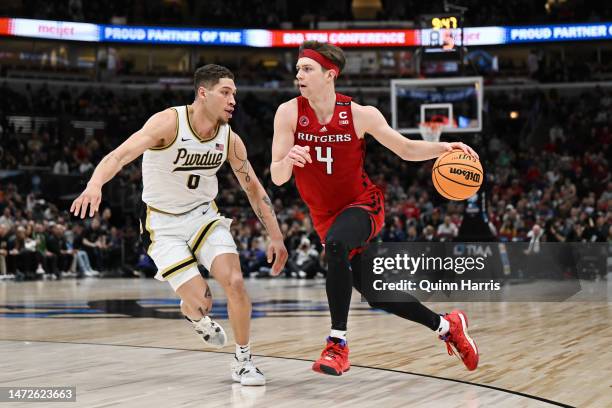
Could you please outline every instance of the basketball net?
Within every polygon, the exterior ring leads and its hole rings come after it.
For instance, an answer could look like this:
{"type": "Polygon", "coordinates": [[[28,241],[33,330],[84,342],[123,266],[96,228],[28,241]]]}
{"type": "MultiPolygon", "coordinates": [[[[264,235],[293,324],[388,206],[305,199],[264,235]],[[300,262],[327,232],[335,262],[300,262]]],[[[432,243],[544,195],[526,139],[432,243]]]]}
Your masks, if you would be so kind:
{"type": "Polygon", "coordinates": [[[433,115],[429,121],[419,123],[419,129],[424,141],[439,142],[441,134],[445,128],[450,124],[449,118],[443,115],[433,115]]]}
{"type": "Polygon", "coordinates": [[[439,142],[441,134],[445,125],[444,123],[440,122],[423,122],[419,124],[419,129],[420,133],[425,141],[435,142],[439,142]]]}

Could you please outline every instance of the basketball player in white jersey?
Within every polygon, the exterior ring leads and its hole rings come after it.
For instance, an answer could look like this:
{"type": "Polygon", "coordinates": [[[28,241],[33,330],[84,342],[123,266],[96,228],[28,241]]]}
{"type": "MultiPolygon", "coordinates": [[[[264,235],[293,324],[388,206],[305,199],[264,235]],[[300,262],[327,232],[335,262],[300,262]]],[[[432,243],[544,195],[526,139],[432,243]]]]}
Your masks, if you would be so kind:
{"type": "Polygon", "coordinates": [[[141,231],[143,243],[158,269],[155,279],[168,281],[181,299],[181,309],[206,344],[223,348],[227,338],[222,328],[208,316],[212,306],[212,297],[208,285],[198,271],[197,264],[203,264],[224,289],[228,300],[228,311],[236,342],[236,353],[232,368],[232,379],[244,385],[265,385],[265,376],[254,365],[251,358],[249,333],[250,329],[251,303],[244,286],[237,250],[229,229],[231,220],[220,215],[214,201],[218,191],[217,171],[225,161],[229,162],[254,211],[270,235],[270,243],[267,251],[268,263],[273,261],[272,274],[278,276],[287,259],[287,253],[271,202],[250,165],[244,143],[228,124],[234,110],[236,89],[231,71],[219,65],[209,64],[196,70],[194,77],[195,99],[192,105],[173,107],[154,114],[143,127],[105,157],[96,168],[85,190],[72,204],[71,212],[78,217],[92,216],[98,211],[101,200],[101,188],[127,164],[142,155],[143,200],[144,204],[141,219],[141,231]]]}

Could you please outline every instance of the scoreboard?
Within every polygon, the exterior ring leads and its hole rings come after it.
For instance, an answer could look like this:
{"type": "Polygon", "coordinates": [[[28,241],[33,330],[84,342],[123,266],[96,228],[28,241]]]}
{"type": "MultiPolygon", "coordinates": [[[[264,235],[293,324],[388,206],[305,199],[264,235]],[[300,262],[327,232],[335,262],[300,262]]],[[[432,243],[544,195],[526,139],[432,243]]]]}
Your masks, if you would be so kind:
{"type": "Polygon", "coordinates": [[[429,14],[427,15],[421,15],[419,19],[419,25],[421,29],[421,43],[426,52],[453,52],[457,51],[461,43],[462,32],[463,24],[461,14],[429,14]]]}

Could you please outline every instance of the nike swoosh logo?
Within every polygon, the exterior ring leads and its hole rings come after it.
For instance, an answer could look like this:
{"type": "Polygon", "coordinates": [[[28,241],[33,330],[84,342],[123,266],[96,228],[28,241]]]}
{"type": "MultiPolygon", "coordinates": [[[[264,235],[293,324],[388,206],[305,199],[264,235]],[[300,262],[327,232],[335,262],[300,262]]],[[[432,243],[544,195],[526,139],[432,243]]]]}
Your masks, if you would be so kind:
{"type": "Polygon", "coordinates": [[[188,139],[182,138],[181,137],[181,141],[185,142],[186,141],[191,141],[194,139],[186,138],[188,139]]]}

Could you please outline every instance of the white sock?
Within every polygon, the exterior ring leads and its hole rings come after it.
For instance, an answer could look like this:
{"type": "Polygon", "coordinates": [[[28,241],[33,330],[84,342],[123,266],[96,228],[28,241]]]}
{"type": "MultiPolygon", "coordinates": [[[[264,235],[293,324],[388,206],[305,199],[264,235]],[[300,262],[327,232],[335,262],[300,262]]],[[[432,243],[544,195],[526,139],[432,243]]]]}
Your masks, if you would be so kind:
{"type": "Polygon", "coordinates": [[[236,343],[236,350],[235,355],[238,360],[242,361],[247,360],[251,358],[250,346],[250,342],[245,345],[240,345],[236,343]]]}
{"type": "Polygon", "coordinates": [[[449,331],[450,329],[450,325],[448,321],[442,316],[440,316],[440,323],[438,328],[436,331],[438,335],[442,336],[446,335],[449,331]]]}
{"type": "Polygon", "coordinates": [[[340,339],[346,341],[346,337],[347,331],[340,330],[336,330],[332,329],[329,337],[339,338],[340,339]]]}

